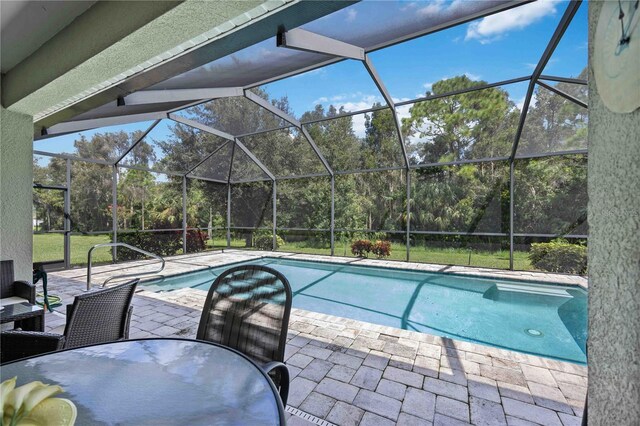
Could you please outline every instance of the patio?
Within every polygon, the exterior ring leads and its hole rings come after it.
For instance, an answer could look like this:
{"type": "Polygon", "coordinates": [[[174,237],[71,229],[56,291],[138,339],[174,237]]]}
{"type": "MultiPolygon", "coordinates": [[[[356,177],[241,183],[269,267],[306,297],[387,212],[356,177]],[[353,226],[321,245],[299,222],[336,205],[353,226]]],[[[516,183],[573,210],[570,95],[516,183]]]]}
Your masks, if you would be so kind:
{"type": "MultiPolygon", "coordinates": [[[[491,425],[508,424],[579,425],[586,395],[587,367],[501,349],[301,310],[292,309],[285,361],[291,372],[292,380],[288,408],[288,424],[385,425],[411,425],[415,424],[456,425],[460,424],[491,425]]],[[[149,292],[142,285],[134,298],[130,338],[165,337],[194,338],[206,292],[188,288],[162,293],[149,292]]],[[[333,262],[351,262],[430,271],[443,271],[479,275],[497,273],[509,278],[561,282],[571,285],[587,285],[583,277],[526,272],[494,271],[457,267],[324,257],[333,262]]],[[[294,258],[310,258],[306,255],[277,252],[252,252],[231,250],[220,253],[180,256],[167,259],[166,274],[173,274],[265,256],[284,256],[294,258]]],[[[67,304],[86,287],[86,269],[79,268],[49,274],[50,292],[60,295],[67,304]]],[[[62,307],[45,317],[47,331],[62,333],[65,321],[62,307]]],[[[123,273],[121,264],[94,267],[95,280],[101,282],[113,274],[123,273]]],[[[154,265],[129,270],[153,270],[154,265]]],[[[140,266],[147,262],[138,262],[130,266],[140,266]]],[[[324,259],[313,255],[314,260],[324,259]]]]}
{"type": "MultiPolygon", "coordinates": [[[[351,284],[335,270],[326,292],[291,313],[284,361],[292,374],[286,422],[293,425],[390,425],[394,424],[553,425],[640,425],[640,290],[640,191],[640,122],[638,2],[565,0],[433,0],[79,1],[3,0],[1,6],[0,260],[12,268],[3,278],[3,297],[20,297],[30,302],[4,311],[3,332],[17,319],[25,329],[40,329],[43,311],[34,305],[33,289],[13,295],[14,280],[31,281],[34,266],[49,268],[49,292],[62,297],[62,305],[45,315],[46,331],[61,333],[65,327],[65,305],[86,292],[87,253],[98,244],[92,274],[95,288],[115,274],[148,272],[157,267],[124,249],[123,245],[166,258],[165,276],[269,256],[298,260],[364,265],[529,282],[502,286],[536,301],[503,304],[475,286],[460,290],[478,298],[419,289],[385,297],[400,273],[363,274],[351,284]],[[367,298],[377,303],[360,320],[384,316],[409,321],[428,313],[446,326],[415,320],[416,329],[476,328],[493,347],[318,313],[330,302],[360,310],[367,298]],[[508,324],[521,339],[544,335],[579,346],[573,359],[545,339],[530,339],[532,349],[511,344],[501,324],[508,324]],[[577,304],[547,303],[553,295],[580,293],[577,304]],[[558,319],[555,331],[518,322],[558,319]],[[545,354],[588,362],[588,367],[527,353],[545,354]],[[535,282],[562,284],[565,288],[537,287],[535,282]]],[[[140,348],[153,338],[162,362],[184,369],[191,408],[133,401],[157,388],[131,364],[95,363],[122,374],[111,383],[129,388],[129,380],[141,383],[126,407],[115,397],[103,423],[118,423],[109,414],[132,414],[131,424],[169,422],[206,425],[221,410],[230,418],[255,411],[224,406],[227,383],[259,383],[275,411],[255,410],[282,425],[286,373],[268,375],[252,354],[235,352],[229,359],[246,360],[255,382],[239,380],[216,354],[233,354],[232,344],[194,341],[206,292],[188,287],[160,293],[140,285],[134,297],[130,335],[136,342],[105,343],[104,353],[111,355],[113,346],[140,348]],[[187,382],[204,371],[211,383],[200,389],[187,382]],[[179,339],[191,352],[164,350],[179,339]]],[[[77,402],[99,402],[96,370],[69,363],[51,371],[79,375],[64,385],[77,402]],[[77,390],[88,382],[95,394],[77,390]]],[[[5,368],[4,381],[55,383],[24,359],[15,373],[5,368]]],[[[28,342],[3,347],[39,349],[36,339],[63,342],[68,336],[35,336],[21,330],[2,333],[28,342]]],[[[124,336],[127,309],[104,308],[120,318],[104,322],[124,336]]],[[[225,315],[225,334],[251,341],[235,320],[225,315]]],[[[273,332],[268,313],[259,319],[258,348],[273,332]]],[[[70,354],[82,358],[83,347],[41,356],[40,363],[70,354]]],[[[245,308],[257,297],[277,295],[273,290],[236,299],[245,308]]],[[[228,398],[238,403],[258,400],[244,391],[228,398]]],[[[101,300],[85,317],[95,321],[97,310],[111,305],[101,300]]],[[[91,323],[87,335],[112,332],[91,323]]],[[[283,340],[267,360],[282,359],[283,340]]],[[[450,284],[465,288],[464,279],[450,284]]]]}

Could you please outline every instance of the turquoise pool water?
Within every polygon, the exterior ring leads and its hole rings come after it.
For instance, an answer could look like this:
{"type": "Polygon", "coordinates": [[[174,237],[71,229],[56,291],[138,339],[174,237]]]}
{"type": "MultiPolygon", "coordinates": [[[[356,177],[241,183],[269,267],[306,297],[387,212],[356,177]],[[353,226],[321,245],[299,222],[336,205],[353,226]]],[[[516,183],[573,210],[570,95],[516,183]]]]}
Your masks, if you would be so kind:
{"type": "MultiPolygon", "coordinates": [[[[585,350],[587,327],[587,292],[580,288],[527,282],[469,277],[465,276],[296,260],[264,258],[246,263],[267,265],[282,272],[290,282],[294,296],[292,305],[297,308],[389,326],[489,345],[582,364],[586,363],[585,350]]],[[[230,267],[229,265],[165,278],[144,283],[146,289],[153,291],[166,291],[186,287],[207,290],[218,275],[230,267]]]]}

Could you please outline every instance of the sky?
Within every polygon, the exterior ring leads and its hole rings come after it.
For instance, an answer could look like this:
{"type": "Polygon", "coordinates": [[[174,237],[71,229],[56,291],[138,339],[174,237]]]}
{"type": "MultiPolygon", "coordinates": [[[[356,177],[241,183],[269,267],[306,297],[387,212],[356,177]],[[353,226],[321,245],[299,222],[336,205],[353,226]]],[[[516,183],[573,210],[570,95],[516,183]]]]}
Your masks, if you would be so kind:
{"type": "MultiPolygon", "coordinates": [[[[567,6],[567,1],[539,0],[532,3],[370,53],[370,58],[393,99],[397,102],[424,96],[435,81],[463,74],[471,79],[493,82],[530,75],[538,62],[567,6]]],[[[331,105],[351,111],[369,108],[376,102],[385,102],[360,61],[348,60],[262,86],[272,98],[286,96],[296,117],[320,104],[326,108],[331,105]]],[[[443,13],[469,0],[440,0],[418,1],[370,0],[366,7],[354,5],[323,18],[332,24],[328,32],[354,28],[367,28],[380,17],[381,9],[376,5],[384,5],[384,10],[395,10],[417,19],[443,13]]],[[[548,75],[576,77],[587,64],[587,1],[581,6],[543,73],[548,75]]],[[[80,134],[72,134],[34,142],[34,149],[53,153],[73,152],[73,142],[80,134]]],[[[527,87],[527,82],[503,86],[516,105],[522,105],[527,87]]],[[[112,130],[123,130],[128,132],[147,129],[151,123],[147,122],[81,132],[89,139],[94,133],[112,130]]],[[[364,134],[364,115],[354,116],[354,129],[357,134],[364,134]]],[[[401,118],[407,116],[410,106],[397,108],[401,118]]],[[[163,137],[159,128],[153,134],[157,137],[163,137]]],[[[163,122],[162,130],[169,131],[163,122]]]]}

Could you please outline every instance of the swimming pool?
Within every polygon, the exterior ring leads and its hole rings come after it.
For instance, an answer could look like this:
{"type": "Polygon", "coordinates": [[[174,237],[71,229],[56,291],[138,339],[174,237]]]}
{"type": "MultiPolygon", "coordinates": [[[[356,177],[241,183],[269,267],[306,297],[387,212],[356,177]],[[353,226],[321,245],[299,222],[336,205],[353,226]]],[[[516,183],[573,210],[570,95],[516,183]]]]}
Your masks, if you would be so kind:
{"type": "MultiPolygon", "coordinates": [[[[244,263],[267,265],[283,273],[289,280],[293,293],[293,307],[357,320],[494,346],[581,364],[586,363],[585,350],[587,330],[587,292],[581,288],[539,283],[470,277],[458,275],[308,261],[272,258],[263,258],[244,263]]],[[[207,291],[215,278],[231,266],[224,266],[167,277],[143,283],[146,289],[152,291],[166,291],[188,287],[207,291]]]]}

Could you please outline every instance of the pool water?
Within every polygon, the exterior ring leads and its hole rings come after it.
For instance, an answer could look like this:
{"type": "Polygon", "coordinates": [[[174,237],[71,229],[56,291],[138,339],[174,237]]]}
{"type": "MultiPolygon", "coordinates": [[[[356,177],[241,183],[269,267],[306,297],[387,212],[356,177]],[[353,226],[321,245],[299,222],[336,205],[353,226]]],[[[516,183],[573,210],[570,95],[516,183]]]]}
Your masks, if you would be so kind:
{"type": "MultiPolygon", "coordinates": [[[[346,318],[484,344],[581,364],[586,363],[585,349],[587,333],[587,292],[581,288],[551,284],[470,277],[457,275],[308,261],[271,258],[263,258],[244,263],[267,265],[281,272],[289,280],[293,293],[293,307],[346,318]]],[[[145,289],[153,291],[166,291],[188,287],[207,291],[215,278],[231,266],[225,266],[144,282],[145,289]]]]}

